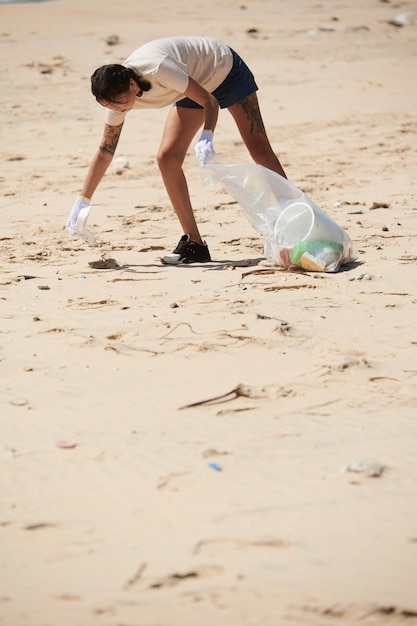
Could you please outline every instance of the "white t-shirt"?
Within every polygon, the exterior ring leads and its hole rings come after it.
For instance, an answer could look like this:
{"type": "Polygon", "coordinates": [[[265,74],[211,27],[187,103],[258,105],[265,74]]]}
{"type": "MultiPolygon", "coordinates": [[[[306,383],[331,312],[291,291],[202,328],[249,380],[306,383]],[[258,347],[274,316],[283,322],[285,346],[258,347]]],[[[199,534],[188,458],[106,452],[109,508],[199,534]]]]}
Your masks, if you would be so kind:
{"type": "MultiPolygon", "coordinates": [[[[136,98],[133,109],[150,108],[159,108],[170,105],[179,100],[188,86],[190,77],[209,92],[213,92],[224,80],[232,68],[233,62],[232,52],[228,46],[213,38],[207,37],[174,37],[154,40],[147,43],[137,49],[124,61],[123,65],[134,69],[145,78],[151,82],[152,88],[148,91],[144,92],[140,98],[136,98]]],[[[126,112],[122,113],[107,109],[105,118],[105,122],[110,125],[119,125],[125,120],[126,112]]]]}

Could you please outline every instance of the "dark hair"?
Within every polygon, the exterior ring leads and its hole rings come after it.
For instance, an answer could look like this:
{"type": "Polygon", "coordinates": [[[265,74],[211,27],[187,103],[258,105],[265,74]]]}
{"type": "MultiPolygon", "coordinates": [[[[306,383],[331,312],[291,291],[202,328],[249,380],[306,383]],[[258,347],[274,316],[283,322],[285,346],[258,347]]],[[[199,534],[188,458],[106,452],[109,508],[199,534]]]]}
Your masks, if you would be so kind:
{"type": "Polygon", "coordinates": [[[119,97],[129,91],[130,81],[132,78],[138,85],[142,91],[149,91],[152,87],[151,83],[132,68],[117,64],[109,64],[96,69],[91,78],[91,86],[92,92],[98,102],[103,101],[113,103],[117,103],[119,97]]]}

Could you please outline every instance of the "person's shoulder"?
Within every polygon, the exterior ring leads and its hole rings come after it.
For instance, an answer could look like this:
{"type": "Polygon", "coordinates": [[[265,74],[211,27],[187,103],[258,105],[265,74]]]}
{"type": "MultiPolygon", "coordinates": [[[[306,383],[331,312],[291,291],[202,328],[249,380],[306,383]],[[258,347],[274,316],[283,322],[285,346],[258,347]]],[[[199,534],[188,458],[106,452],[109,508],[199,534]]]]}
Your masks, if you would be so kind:
{"type": "Polygon", "coordinates": [[[163,43],[163,39],[157,39],[146,42],[133,51],[123,63],[122,65],[134,67],[136,66],[150,68],[158,65],[162,58],[164,58],[167,54],[167,50],[163,43]]]}
{"type": "Polygon", "coordinates": [[[169,47],[172,40],[171,38],[158,38],[145,42],[133,51],[129,58],[137,56],[141,56],[146,55],[155,51],[161,51],[169,47]]]}

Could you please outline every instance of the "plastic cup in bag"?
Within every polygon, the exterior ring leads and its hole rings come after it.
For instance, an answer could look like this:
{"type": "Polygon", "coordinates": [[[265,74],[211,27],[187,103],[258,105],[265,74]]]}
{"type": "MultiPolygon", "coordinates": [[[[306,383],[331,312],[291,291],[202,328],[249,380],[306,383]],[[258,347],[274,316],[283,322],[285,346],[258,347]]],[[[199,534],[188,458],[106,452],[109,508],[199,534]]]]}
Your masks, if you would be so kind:
{"type": "Polygon", "coordinates": [[[291,264],[310,271],[335,271],[339,266],[343,257],[344,242],[346,235],[342,228],[337,225],[330,217],[312,203],[301,201],[296,201],[285,207],[276,219],[274,237],[276,242],[281,249],[279,253],[281,262],[289,256],[291,264]]]}
{"type": "Polygon", "coordinates": [[[301,241],[317,241],[321,240],[339,243],[343,242],[344,234],[343,230],[333,220],[317,207],[315,208],[307,202],[297,201],[284,208],[278,217],[275,224],[275,239],[279,244],[289,248],[301,241]]]}

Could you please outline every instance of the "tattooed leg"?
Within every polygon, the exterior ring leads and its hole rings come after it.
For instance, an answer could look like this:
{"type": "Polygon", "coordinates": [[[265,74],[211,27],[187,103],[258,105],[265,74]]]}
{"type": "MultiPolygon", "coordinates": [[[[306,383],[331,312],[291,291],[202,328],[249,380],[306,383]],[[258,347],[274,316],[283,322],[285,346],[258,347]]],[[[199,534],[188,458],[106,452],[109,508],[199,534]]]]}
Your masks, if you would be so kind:
{"type": "Polygon", "coordinates": [[[260,111],[257,97],[256,93],[254,93],[235,105],[241,108],[246,116],[246,118],[250,125],[250,133],[256,132],[265,134],[265,128],[260,111]]]}
{"type": "Polygon", "coordinates": [[[233,117],[236,123],[242,138],[251,156],[256,163],[264,166],[278,173],[282,176],[287,177],[280,163],[271,146],[265,130],[258,102],[257,94],[254,93],[236,104],[229,107],[229,111],[233,117]]]}

